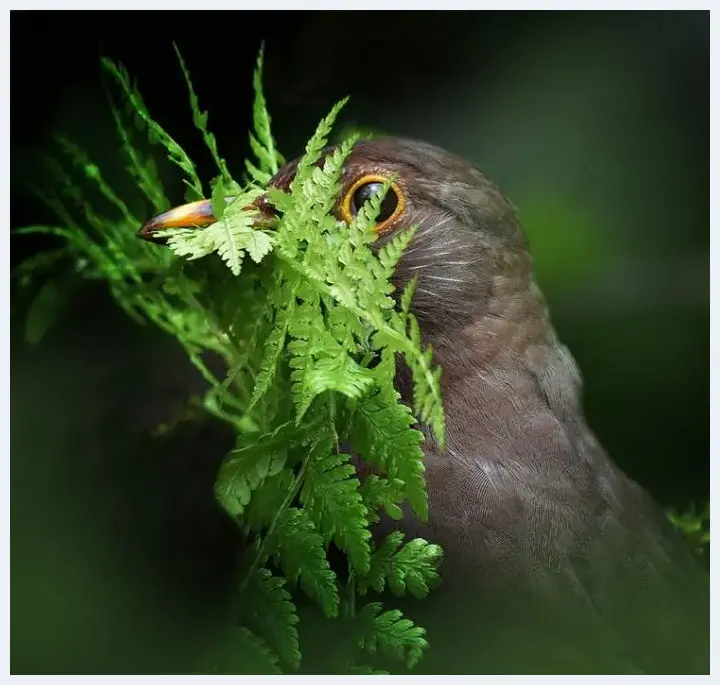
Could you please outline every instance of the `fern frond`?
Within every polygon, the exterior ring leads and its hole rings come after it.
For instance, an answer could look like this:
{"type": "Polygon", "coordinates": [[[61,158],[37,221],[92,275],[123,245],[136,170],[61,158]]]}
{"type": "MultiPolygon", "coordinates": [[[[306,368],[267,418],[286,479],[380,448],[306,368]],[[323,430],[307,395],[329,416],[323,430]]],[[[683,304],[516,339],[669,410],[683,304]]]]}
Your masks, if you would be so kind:
{"type": "Polygon", "coordinates": [[[424,629],[414,624],[411,620],[404,617],[401,611],[397,610],[382,611],[383,607],[380,603],[370,603],[363,607],[358,617],[367,627],[364,634],[360,639],[360,647],[372,654],[379,652],[396,659],[405,661],[408,668],[414,667],[421,658],[424,651],[428,647],[424,629]]]}
{"type": "Polygon", "coordinates": [[[262,397],[266,394],[276,374],[284,348],[290,322],[295,317],[296,299],[295,293],[298,287],[298,278],[286,279],[281,271],[275,277],[275,287],[271,297],[275,305],[275,315],[274,326],[264,345],[264,355],[256,379],[250,403],[250,409],[254,408],[262,397]]]}
{"type": "Polygon", "coordinates": [[[291,491],[295,483],[294,473],[289,469],[284,469],[275,475],[267,477],[255,491],[243,516],[243,520],[253,532],[259,532],[269,527],[291,491]]]}
{"type": "Polygon", "coordinates": [[[253,121],[254,133],[250,131],[249,138],[251,147],[260,164],[259,168],[247,159],[246,168],[251,177],[261,185],[265,185],[278,170],[284,160],[277,150],[277,146],[271,131],[271,121],[263,91],[262,80],[264,61],[264,44],[260,49],[253,77],[253,87],[255,95],[253,110],[253,121]]]}
{"type": "Polygon", "coordinates": [[[391,478],[396,478],[404,483],[404,494],[415,512],[423,521],[427,519],[428,513],[427,494],[424,476],[424,457],[420,445],[423,439],[422,433],[412,427],[415,421],[409,409],[399,402],[401,396],[393,389],[376,392],[357,401],[350,434],[350,443],[362,460],[379,468],[391,478]]]}
{"type": "Polygon", "coordinates": [[[385,478],[372,473],[364,478],[359,490],[364,503],[368,511],[368,519],[371,524],[379,521],[378,511],[382,509],[392,520],[402,520],[403,512],[399,505],[405,500],[405,483],[397,478],[385,478]]]}
{"type": "Polygon", "coordinates": [[[257,263],[272,250],[272,235],[254,227],[255,212],[244,208],[259,195],[258,189],[252,189],[237,197],[226,207],[222,217],[216,222],[205,228],[176,228],[157,232],[156,236],[167,239],[167,246],[178,256],[185,257],[190,260],[196,260],[216,251],[236,277],[240,274],[245,252],[257,263]]]}
{"type": "Polygon", "coordinates": [[[289,507],[281,514],[275,529],[268,537],[268,549],[271,554],[275,554],[283,569],[285,577],[292,583],[299,582],[300,586],[307,595],[318,602],[327,617],[336,617],[338,613],[339,597],[336,575],[330,568],[325,552],[322,536],[316,530],[307,512],[302,509],[289,507]]]}
{"type": "MultiPolygon", "coordinates": [[[[169,208],[169,202],[165,194],[154,159],[150,156],[141,155],[140,151],[132,144],[132,135],[109,90],[105,90],[115,124],[117,133],[120,138],[122,151],[127,161],[126,169],[140,190],[150,202],[155,212],[159,213],[169,208]]],[[[140,119],[140,129],[147,131],[147,126],[144,121],[140,119]]],[[[142,102],[140,95],[135,88],[135,94],[138,101],[142,102]]],[[[135,113],[131,106],[129,117],[136,117],[135,113]]]]}
{"type": "Polygon", "coordinates": [[[234,517],[241,515],[250,501],[251,495],[262,483],[267,478],[278,474],[285,465],[287,454],[285,450],[271,443],[267,445],[255,444],[230,452],[222,464],[215,485],[215,494],[216,498],[229,514],[234,517]]]}
{"type": "Polygon", "coordinates": [[[326,543],[332,540],[342,551],[346,552],[353,566],[359,573],[364,574],[369,570],[370,558],[370,533],[367,523],[367,511],[358,489],[360,485],[355,473],[355,468],[349,463],[350,455],[335,451],[332,439],[328,437],[317,442],[310,455],[304,482],[300,495],[300,500],[318,530],[323,536],[326,543]]]}
{"type": "MultiPolygon", "coordinates": [[[[259,54],[253,81],[255,97],[250,145],[256,159],[246,165],[255,185],[242,188],[232,179],[195,94],[186,65],[175,47],[188,90],[194,120],[221,174],[211,181],[211,203],[216,222],[205,228],[186,227],[161,233],[171,250],[135,240],[138,221],[84,152],[67,141],[60,141],[75,166],[69,171],[94,183],[117,217],[110,221],[87,202],[82,191],[61,164],[53,163],[62,196],[83,209],[82,226],[55,197],[45,199],[58,215],[61,226],[27,229],[55,235],[65,242],[61,256],[84,278],[105,278],[118,304],[139,321],[149,320],[178,341],[209,386],[201,402],[204,410],[232,425],[238,436],[236,447],[224,460],[216,480],[215,496],[251,540],[249,566],[240,584],[242,629],[234,634],[236,655],[251,652],[242,671],[265,673],[297,668],[300,658],[295,608],[286,582],[263,567],[272,559],[288,581],[318,603],[326,617],[339,615],[340,588],[327,556],[331,542],[347,555],[354,579],[343,620],[356,617],[363,626],[362,647],[404,658],[412,666],[427,646],[423,631],[397,612],[384,612],[378,603],[355,613],[354,586],[362,592],[372,588],[423,597],[436,583],[440,550],[421,539],[404,544],[396,533],[374,547],[369,530],[381,510],[399,520],[406,500],[422,520],[428,516],[420,433],[415,420],[428,424],[441,447],[445,437],[438,369],[433,367],[432,350],[423,348],[418,323],[410,311],[414,281],[403,292],[398,306],[391,275],[414,233],[410,228],[374,252],[375,224],[388,183],[347,225],[332,214],[342,187],[342,173],[356,137],[351,136],[329,154],[325,144],[345,99],[334,107],[309,141],[288,192],[263,186],[284,162],[277,149],[262,89],[263,50],[259,54]],[[393,387],[397,355],[402,355],[412,372],[415,418],[393,387]],[[270,229],[256,228],[257,211],[249,208],[262,191],[281,215],[270,229]],[[347,444],[377,471],[361,484],[342,445],[347,444]],[[217,375],[205,358],[207,351],[220,356],[226,368],[217,375]],[[225,265],[214,259],[195,261],[216,251],[225,265]],[[258,266],[242,268],[248,255],[258,266]]],[[[175,140],[153,121],[124,68],[105,59],[103,65],[120,85],[138,124],[151,143],[163,145],[171,161],[183,170],[192,200],[204,195],[194,164],[175,140]]],[[[167,205],[155,168],[136,154],[119,112],[114,112],[131,174],[155,208],[167,205]]],[[[38,262],[19,270],[24,280],[42,265],[38,262]]]]}
{"type": "Polygon", "coordinates": [[[419,599],[423,599],[439,583],[438,565],[442,557],[442,551],[440,547],[420,538],[413,539],[402,545],[404,534],[395,530],[384,539],[372,556],[368,573],[358,578],[358,591],[363,595],[371,588],[378,592],[382,592],[387,584],[392,592],[400,598],[408,593],[419,599]]]}
{"type": "MultiPolygon", "coordinates": [[[[245,627],[240,627],[235,630],[233,649],[233,653],[237,655],[231,662],[228,667],[221,664],[213,670],[218,674],[235,674],[262,675],[281,674],[278,655],[274,653],[263,639],[245,627]]],[[[222,661],[228,661],[227,657],[222,661]]]]}
{"type": "Polygon", "coordinates": [[[200,109],[199,101],[193,87],[189,72],[183,59],[177,44],[172,43],[181,68],[188,90],[194,124],[202,133],[203,139],[211,154],[224,180],[228,183],[232,183],[232,177],[228,169],[224,159],[220,157],[215,136],[207,129],[208,112],[200,109]]]}
{"type": "Polygon", "coordinates": [[[317,161],[321,158],[323,149],[327,143],[328,137],[332,129],[334,123],[341,110],[349,99],[346,97],[340,101],[334,106],[326,117],[322,119],[315,132],[308,142],[305,148],[305,153],[300,160],[298,164],[295,177],[290,187],[293,192],[295,188],[303,186],[313,172],[313,168],[317,161]]]}
{"type": "Polygon", "coordinates": [[[240,599],[241,607],[241,620],[246,626],[265,639],[270,647],[279,655],[280,659],[292,669],[296,671],[300,664],[301,656],[299,646],[297,625],[299,619],[290,594],[285,587],[286,580],[275,576],[267,569],[259,567],[240,599]]]}
{"type": "Polygon", "coordinates": [[[417,231],[418,226],[411,226],[393,236],[378,252],[378,260],[382,265],[386,278],[390,278],[403,253],[407,248],[415,235],[417,231]]]}
{"type": "Polygon", "coordinates": [[[118,63],[117,65],[107,58],[102,58],[102,64],[116,80],[120,86],[139,117],[143,120],[152,136],[151,140],[160,144],[166,149],[169,159],[181,169],[187,176],[186,181],[194,195],[194,199],[202,199],[204,194],[201,181],[198,176],[195,165],[182,148],[164,129],[151,118],[135,87],[131,83],[129,75],[123,66],[118,63]]]}
{"type": "Polygon", "coordinates": [[[60,248],[50,249],[27,258],[11,271],[11,278],[20,281],[21,286],[26,287],[32,284],[34,278],[38,273],[48,270],[59,262],[66,260],[71,259],[73,255],[73,250],[68,246],[60,248]]]}

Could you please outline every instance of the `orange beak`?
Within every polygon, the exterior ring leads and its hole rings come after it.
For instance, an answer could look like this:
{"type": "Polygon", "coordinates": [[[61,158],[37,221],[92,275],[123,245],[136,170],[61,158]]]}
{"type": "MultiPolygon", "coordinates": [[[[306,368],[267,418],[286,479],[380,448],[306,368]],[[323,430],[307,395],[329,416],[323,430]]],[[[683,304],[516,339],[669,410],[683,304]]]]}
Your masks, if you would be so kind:
{"type": "MultiPolygon", "coordinates": [[[[137,233],[137,237],[161,244],[165,243],[165,239],[154,234],[158,232],[175,228],[183,228],[206,227],[216,222],[217,218],[213,214],[211,200],[204,199],[182,205],[169,210],[154,217],[145,223],[137,233]]],[[[244,209],[258,213],[256,225],[266,225],[277,217],[271,207],[262,196],[244,209]]],[[[229,203],[235,198],[227,197],[225,202],[229,203]]]]}

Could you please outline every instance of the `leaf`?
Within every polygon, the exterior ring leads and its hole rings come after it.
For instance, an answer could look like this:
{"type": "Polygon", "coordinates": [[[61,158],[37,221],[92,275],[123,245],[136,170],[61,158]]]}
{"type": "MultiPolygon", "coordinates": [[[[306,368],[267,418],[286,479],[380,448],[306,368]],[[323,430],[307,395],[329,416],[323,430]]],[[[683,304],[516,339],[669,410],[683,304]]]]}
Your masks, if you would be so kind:
{"type": "Polygon", "coordinates": [[[223,178],[226,182],[230,182],[232,179],[224,159],[220,157],[215,136],[207,128],[208,113],[200,110],[199,101],[193,87],[189,72],[185,64],[177,44],[172,43],[187,85],[193,117],[193,121],[195,125],[202,133],[203,139],[211,153],[214,160],[223,178]]]}
{"type": "MultiPolygon", "coordinates": [[[[321,121],[313,135],[308,142],[305,149],[305,153],[298,163],[295,177],[291,185],[291,190],[302,186],[313,173],[314,165],[320,158],[335,120],[342,108],[347,102],[349,98],[344,98],[333,106],[328,115],[321,121]]],[[[316,175],[315,179],[319,179],[319,175],[316,175]]]]}
{"type": "Polygon", "coordinates": [[[217,176],[211,183],[212,192],[211,193],[211,204],[213,216],[217,219],[221,219],[223,216],[227,207],[227,203],[226,199],[229,194],[229,191],[223,181],[222,176],[217,176]]]}
{"type": "Polygon", "coordinates": [[[258,568],[240,601],[241,607],[241,620],[249,628],[266,640],[269,645],[291,669],[296,670],[300,666],[301,655],[299,647],[297,625],[299,619],[290,594],[285,587],[286,582],[283,578],[274,577],[270,571],[264,568],[258,568]]]}
{"type": "Polygon", "coordinates": [[[378,510],[383,509],[392,520],[402,520],[403,512],[399,505],[405,500],[405,484],[402,480],[395,478],[387,479],[372,473],[363,479],[359,491],[365,505],[368,510],[368,519],[371,524],[379,521],[378,510]]]}
{"type": "Polygon", "coordinates": [[[272,250],[272,242],[270,236],[266,233],[260,230],[253,230],[247,233],[244,244],[249,255],[254,262],[258,263],[272,250]]]}
{"type": "Polygon", "coordinates": [[[362,460],[383,470],[391,478],[396,478],[404,483],[405,496],[415,512],[422,521],[427,520],[428,513],[427,494],[424,476],[425,469],[420,444],[423,439],[422,434],[412,427],[414,420],[408,408],[399,402],[400,395],[393,389],[378,391],[359,400],[354,415],[350,435],[350,442],[354,450],[362,460]]]}
{"type": "Polygon", "coordinates": [[[277,173],[279,166],[283,161],[277,150],[275,141],[271,132],[271,119],[267,109],[262,87],[262,79],[264,60],[264,44],[260,49],[253,77],[253,87],[255,94],[253,109],[253,123],[255,134],[250,133],[250,143],[253,150],[260,163],[259,169],[248,161],[247,167],[252,176],[260,177],[262,184],[267,183],[271,175],[277,173]]]}
{"type": "Polygon", "coordinates": [[[43,251],[27,258],[12,270],[11,278],[20,280],[21,287],[26,287],[30,286],[37,275],[48,270],[59,261],[72,258],[72,250],[66,247],[43,251]]]}
{"type": "Polygon", "coordinates": [[[156,142],[164,146],[168,154],[169,159],[185,172],[190,186],[196,199],[202,198],[204,193],[194,164],[179,144],[158,124],[151,118],[136,89],[132,87],[128,73],[121,64],[116,64],[106,58],[102,58],[102,64],[116,80],[124,92],[136,113],[147,126],[152,142],[156,142]]]}
{"type": "MultiPolygon", "coordinates": [[[[378,259],[382,265],[388,278],[393,274],[394,270],[402,255],[417,232],[417,226],[412,226],[396,234],[378,251],[378,259]]],[[[404,302],[402,307],[405,312],[406,306],[404,302]]]]}
{"type": "MultiPolygon", "coordinates": [[[[138,187],[150,202],[157,214],[165,210],[170,206],[157,170],[157,166],[153,157],[142,154],[132,143],[132,137],[131,124],[136,112],[125,107],[126,113],[124,117],[114,101],[110,91],[106,88],[106,94],[115,123],[117,132],[121,140],[123,153],[127,161],[126,169],[138,187]]],[[[141,95],[135,90],[136,99],[142,103],[141,95]]],[[[143,130],[148,131],[147,126],[143,123],[143,130]]],[[[153,136],[146,136],[150,141],[153,136]]]]}
{"type": "Polygon", "coordinates": [[[403,616],[399,610],[382,611],[382,605],[378,603],[371,603],[364,606],[359,614],[359,618],[366,626],[365,632],[360,639],[360,647],[373,654],[379,651],[391,657],[405,661],[408,668],[412,668],[418,663],[428,646],[425,636],[425,630],[403,616]]]}
{"type": "Polygon", "coordinates": [[[232,517],[241,515],[250,501],[251,495],[262,483],[268,477],[278,474],[284,466],[287,456],[286,450],[273,444],[267,445],[255,445],[231,451],[222,464],[215,485],[215,494],[218,501],[232,517]]]}
{"type": "Polygon", "coordinates": [[[374,386],[374,377],[368,369],[362,367],[344,352],[334,356],[326,356],[319,359],[305,375],[304,382],[307,392],[314,397],[326,391],[331,390],[343,394],[352,399],[359,399],[374,386]]]}
{"type": "Polygon", "coordinates": [[[259,675],[282,674],[278,665],[279,659],[277,654],[272,651],[264,640],[246,627],[233,628],[210,657],[210,665],[203,672],[210,674],[249,674],[259,675]]]}
{"type": "Polygon", "coordinates": [[[246,159],[244,163],[247,171],[254,182],[258,183],[262,186],[266,185],[271,179],[271,175],[268,173],[263,171],[255,166],[251,161],[246,159]]]}
{"type": "Polygon", "coordinates": [[[370,587],[378,592],[384,592],[386,583],[395,596],[402,597],[408,593],[419,599],[424,599],[439,582],[437,567],[442,557],[442,551],[440,547],[420,538],[413,539],[401,547],[404,534],[398,530],[388,534],[372,556],[369,571],[366,576],[358,578],[358,591],[364,595],[370,587]]]}
{"type": "Polygon", "coordinates": [[[268,390],[277,372],[278,365],[282,354],[287,333],[288,326],[294,310],[294,299],[288,303],[286,308],[281,309],[277,312],[274,327],[265,343],[264,354],[250,401],[250,409],[254,408],[268,390]]]}
{"type": "Polygon", "coordinates": [[[316,527],[325,536],[325,542],[334,541],[338,548],[347,553],[354,568],[364,574],[369,570],[370,558],[370,532],[368,528],[367,511],[358,489],[360,484],[355,474],[355,468],[349,463],[350,455],[342,453],[335,453],[331,437],[318,442],[311,452],[301,496],[301,501],[316,527]]]}
{"type": "Polygon", "coordinates": [[[294,205],[292,197],[288,194],[277,188],[270,186],[265,190],[265,194],[270,203],[280,212],[285,212],[292,209],[294,205]]]}
{"type": "Polygon", "coordinates": [[[243,519],[253,532],[257,532],[270,526],[276,515],[289,493],[294,483],[294,473],[288,469],[284,469],[277,474],[266,478],[256,490],[251,498],[249,506],[245,510],[243,519]]]}
{"type": "Polygon", "coordinates": [[[240,274],[246,250],[254,261],[259,262],[272,250],[272,241],[268,234],[253,227],[256,211],[243,208],[257,197],[258,191],[249,191],[236,197],[225,209],[221,219],[205,228],[175,228],[156,232],[157,237],[166,238],[168,247],[177,255],[193,260],[207,256],[216,251],[236,277],[240,274]]]}
{"type": "Polygon", "coordinates": [[[55,280],[49,280],[45,282],[36,295],[28,309],[25,321],[25,337],[28,343],[32,345],[38,344],[49,330],[56,324],[63,314],[75,289],[77,284],[71,273],[59,282],[55,280]]]}
{"type": "Polygon", "coordinates": [[[287,579],[292,583],[299,582],[300,586],[307,595],[318,602],[327,617],[337,617],[339,605],[339,597],[335,573],[330,568],[326,556],[321,535],[317,532],[306,510],[290,507],[281,514],[275,531],[268,537],[268,549],[277,556],[287,579]]]}

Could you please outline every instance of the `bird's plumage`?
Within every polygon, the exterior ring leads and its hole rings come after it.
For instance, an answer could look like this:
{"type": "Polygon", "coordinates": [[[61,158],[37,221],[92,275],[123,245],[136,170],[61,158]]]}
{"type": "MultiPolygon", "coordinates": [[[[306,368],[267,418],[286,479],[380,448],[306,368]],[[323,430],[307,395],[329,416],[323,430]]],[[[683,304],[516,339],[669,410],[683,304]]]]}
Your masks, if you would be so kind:
{"type": "MultiPolygon", "coordinates": [[[[339,218],[354,204],[348,196],[367,179],[395,179],[395,194],[376,246],[413,224],[418,228],[393,277],[400,288],[417,275],[418,281],[413,306],[425,343],[430,344],[443,371],[441,380],[447,421],[446,452],[440,453],[429,429],[425,428],[425,460],[429,497],[429,522],[423,525],[407,512],[404,522],[381,521],[378,535],[394,525],[443,545],[443,587],[423,602],[408,604],[406,611],[427,626],[432,648],[420,666],[436,672],[709,672],[709,579],[649,495],[613,463],[588,427],[583,413],[581,374],[571,354],[555,335],[543,297],[534,280],[530,252],[515,208],[483,173],[458,158],[426,143],[390,138],[359,142],[353,149],[342,170],[342,187],[335,210],[339,218]]],[[[291,161],[269,182],[287,190],[298,166],[291,161]]],[[[398,368],[398,390],[408,400],[411,395],[406,369],[398,368]]],[[[260,199],[259,209],[266,214],[273,209],[260,199]]]]}
{"type": "MultiPolygon", "coordinates": [[[[515,209],[488,178],[465,162],[428,144],[390,138],[358,143],[343,169],[344,191],[364,175],[396,176],[405,200],[404,213],[378,244],[405,227],[416,224],[418,231],[395,272],[398,286],[418,276],[414,309],[426,342],[432,345],[443,372],[442,382],[447,421],[447,450],[440,455],[430,433],[425,443],[430,523],[404,522],[405,529],[443,545],[445,588],[427,602],[430,636],[444,645],[436,651],[437,670],[517,670],[640,672],[703,672],[708,670],[709,600],[707,578],[650,496],[612,463],[587,425],[583,414],[580,371],[567,348],[558,340],[533,275],[531,257],[515,209]]],[[[287,188],[295,165],[289,164],[271,183],[287,188]]],[[[411,397],[401,371],[400,391],[411,397]]]]}

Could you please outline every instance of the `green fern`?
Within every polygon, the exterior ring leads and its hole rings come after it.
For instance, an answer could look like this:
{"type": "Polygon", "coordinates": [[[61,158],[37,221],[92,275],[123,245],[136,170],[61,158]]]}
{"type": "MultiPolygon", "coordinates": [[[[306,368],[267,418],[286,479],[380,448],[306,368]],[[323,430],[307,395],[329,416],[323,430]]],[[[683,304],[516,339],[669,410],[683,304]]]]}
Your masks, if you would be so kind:
{"type": "Polygon", "coordinates": [[[194,199],[202,198],[204,194],[202,184],[197,174],[195,165],[180,145],[156,122],[150,116],[137,90],[132,84],[128,73],[121,64],[116,64],[104,57],[102,63],[119,84],[137,116],[142,120],[147,127],[151,141],[162,145],[167,152],[168,158],[182,170],[186,176],[184,180],[194,195],[194,199]]]}
{"type": "Polygon", "coordinates": [[[194,260],[217,252],[235,276],[240,274],[246,252],[254,262],[259,263],[272,249],[272,235],[262,230],[253,227],[255,213],[244,208],[259,196],[258,189],[252,189],[237,196],[224,210],[222,217],[207,228],[182,228],[155,232],[158,238],[166,238],[168,247],[178,256],[194,260]]]}
{"type": "Polygon", "coordinates": [[[216,498],[231,516],[240,516],[250,501],[251,494],[269,477],[277,475],[285,465],[287,454],[283,446],[269,444],[254,444],[231,452],[223,462],[215,484],[215,490],[216,498]]]}
{"type": "Polygon", "coordinates": [[[262,78],[264,62],[264,45],[258,55],[256,67],[253,77],[253,85],[255,93],[255,99],[253,109],[253,117],[254,133],[250,131],[249,138],[251,147],[259,163],[259,167],[248,160],[245,161],[247,171],[255,182],[265,185],[278,170],[284,160],[277,150],[277,146],[271,131],[271,119],[267,108],[262,86],[262,78]]]}
{"type": "Polygon", "coordinates": [[[403,512],[400,506],[405,500],[405,483],[397,478],[385,478],[371,473],[364,480],[359,491],[369,513],[368,518],[371,524],[379,521],[379,511],[383,510],[392,520],[402,520],[403,512]]]}
{"type": "MultiPolygon", "coordinates": [[[[358,648],[386,653],[414,666],[427,645],[423,630],[396,612],[372,603],[355,612],[355,593],[373,588],[422,598],[436,583],[440,549],[420,539],[403,544],[397,533],[375,544],[369,531],[382,512],[401,520],[406,501],[421,518],[428,517],[419,421],[428,424],[441,448],[445,430],[437,369],[433,367],[430,350],[422,348],[417,323],[410,312],[414,282],[397,298],[390,278],[415,230],[407,229],[374,251],[376,217],[389,184],[347,225],[333,215],[345,162],[357,137],[351,136],[328,154],[326,144],[345,100],[335,106],[310,138],[287,192],[266,185],[284,162],[276,146],[262,88],[263,51],[259,55],[253,79],[255,98],[250,144],[256,161],[245,161],[251,182],[242,186],[233,179],[200,107],[187,68],[175,48],[188,89],[193,118],[220,173],[210,183],[214,223],[204,228],[191,226],[161,232],[166,248],[137,240],[135,233],[145,217],[136,217],[106,183],[99,168],[76,146],[63,138],[58,142],[67,163],[50,162],[56,178],[55,192],[41,197],[58,215],[58,225],[28,227],[17,232],[50,234],[63,242],[63,247],[23,263],[14,276],[26,287],[36,284],[38,272],[60,266],[82,279],[105,281],[119,306],[138,322],[150,322],[175,338],[208,383],[207,392],[196,405],[233,427],[238,441],[221,465],[215,484],[216,499],[239,526],[248,545],[239,578],[239,626],[231,636],[233,651],[245,665],[216,663],[211,671],[275,673],[301,667],[295,594],[299,588],[329,619],[354,624],[358,648]],[[414,375],[413,410],[402,404],[394,386],[396,355],[402,355],[414,375]],[[328,562],[328,548],[332,543],[348,557],[349,582],[342,582],[328,562]],[[280,217],[259,227],[253,203],[263,193],[280,217]],[[112,212],[110,218],[88,202],[80,183],[93,183],[112,212]],[[377,471],[361,483],[344,444],[377,471]],[[209,351],[226,367],[219,377],[204,361],[209,351]],[[64,203],[82,206],[83,223],[75,220],[64,203]]],[[[203,185],[188,154],[150,115],[124,67],[103,59],[104,67],[120,88],[125,107],[112,106],[127,169],[153,211],[165,211],[169,205],[152,159],[140,154],[134,142],[139,131],[183,172],[191,200],[202,197],[203,185]]],[[[47,280],[28,321],[33,338],[40,338],[49,320],[44,312],[58,282],[47,280]]],[[[367,672],[354,662],[345,665],[352,672],[367,672]]]]}
{"type": "Polygon", "coordinates": [[[365,635],[360,638],[360,647],[371,654],[382,653],[392,658],[404,661],[409,669],[414,667],[422,657],[423,652],[428,646],[424,629],[416,625],[398,610],[383,611],[381,603],[371,603],[364,606],[360,614],[360,618],[367,626],[365,635]]]}
{"type": "Polygon", "coordinates": [[[297,612],[291,596],[285,587],[286,580],[273,576],[269,569],[259,568],[246,591],[240,598],[240,618],[247,627],[264,638],[267,643],[278,655],[281,661],[293,670],[297,670],[300,665],[301,658],[297,628],[298,620],[297,612]]]}
{"type": "Polygon", "coordinates": [[[360,483],[356,477],[355,468],[349,463],[350,455],[335,452],[332,441],[329,437],[315,445],[316,453],[311,456],[300,496],[300,500],[319,531],[323,534],[326,543],[331,540],[342,550],[347,553],[350,562],[360,574],[368,573],[370,566],[370,532],[368,528],[367,511],[359,490],[360,483]]]}
{"type": "Polygon", "coordinates": [[[307,512],[303,509],[288,507],[281,513],[275,529],[269,536],[268,551],[275,556],[283,569],[286,578],[293,583],[299,582],[301,588],[311,598],[317,600],[326,616],[333,617],[338,615],[339,599],[336,575],[330,568],[326,555],[322,536],[318,533],[307,512]]]}
{"type": "Polygon", "coordinates": [[[206,673],[216,675],[235,674],[239,673],[250,675],[280,674],[279,657],[262,638],[244,626],[240,626],[232,630],[225,643],[221,645],[216,658],[212,661],[206,673]]]}
{"type": "Polygon", "coordinates": [[[400,396],[395,390],[387,387],[357,402],[350,434],[351,444],[362,460],[376,467],[392,479],[402,482],[402,493],[421,520],[426,520],[428,515],[427,493],[424,478],[424,455],[420,447],[423,437],[419,431],[413,428],[414,419],[408,408],[399,402],[400,396]]]}
{"type": "Polygon", "coordinates": [[[194,125],[202,132],[203,139],[211,154],[220,172],[224,182],[229,185],[234,183],[225,161],[219,154],[215,136],[207,129],[208,113],[201,111],[198,98],[194,90],[189,72],[187,69],[179,49],[176,44],[173,44],[174,49],[180,65],[188,89],[194,125]]]}
{"type": "Polygon", "coordinates": [[[710,539],[710,504],[708,501],[703,510],[699,511],[694,503],[685,511],[680,513],[673,509],[668,511],[667,515],[670,521],[683,537],[692,550],[698,555],[702,555],[709,552],[710,539]]]}
{"type": "Polygon", "coordinates": [[[388,535],[373,554],[367,576],[360,578],[358,590],[363,595],[371,588],[378,592],[382,592],[387,584],[392,592],[400,598],[408,593],[419,599],[424,599],[439,582],[437,566],[442,556],[442,548],[417,537],[402,545],[404,534],[396,530],[388,535]]]}

